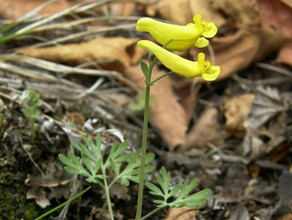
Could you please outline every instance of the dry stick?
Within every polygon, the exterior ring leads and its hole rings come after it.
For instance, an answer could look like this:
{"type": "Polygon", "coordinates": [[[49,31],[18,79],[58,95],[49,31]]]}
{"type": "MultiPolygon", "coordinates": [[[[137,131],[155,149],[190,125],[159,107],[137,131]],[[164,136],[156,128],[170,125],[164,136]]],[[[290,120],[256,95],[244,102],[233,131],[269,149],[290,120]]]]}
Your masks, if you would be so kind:
{"type": "Polygon", "coordinates": [[[35,22],[30,25],[27,26],[16,32],[17,35],[20,35],[32,30],[33,29],[47,23],[64,16],[74,12],[83,12],[90,9],[103,4],[110,2],[110,0],[103,0],[105,1],[90,3],[92,4],[87,5],[86,6],[87,2],[75,5],[71,7],[53,15],[42,19],[42,20],[35,22]]]}
{"type": "MultiPolygon", "coordinates": [[[[0,55],[0,59],[25,62],[24,63],[36,66],[43,69],[51,71],[57,73],[72,74],[76,74],[94,76],[112,77],[117,79],[125,83],[136,92],[140,92],[140,91],[135,84],[126,78],[121,75],[121,73],[114,71],[103,70],[85,69],[75,67],[71,67],[64,65],[31,57],[21,55],[9,54],[7,55],[0,55]]],[[[47,78],[51,80],[61,82],[67,86],[81,88],[78,84],[73,83],[67,80],[57,78],[46,73],[47,78]]],[[[43,81],[43,77],[36,71],[30,71],[32,70],[22,72],[20,68],[16,68],[19,71],[15,72],[25,76],[36,78],[31,76],[38,75],[37,79],[39,79],[43,81]]],[[[9,70],[13,70],[11,64],[7,65],[2,63],[3,69],[9,70]]],[[[1,69],[1,62],[0,67],[1,69]]]]}
{"type": "Polygon", "coordinates": [[[110,16],[112,17],[105,16],[101,16],[103,17],[99,17],[81,18],[79,19],[74,21],[58,23],[54,24],[50,24],[39,27],[33,30],[35,32],[33,33],[44,31],[60,29],[69,29],[75,26],[91,22],[96,21],[106,21],[110,19],[110,21],[133,21],[135,22],[141,18],[142,17],[134,16],[127,17],[121,16],[110,16]]]}
{"type": "Polygon", "coordinates": [[[56,44],[79,38],[93,34],[104,33],[104,32],[120,30],[131,29],[135,29],[136,25],[136,23],[132,24],[119,25],[114,27],[99,27],[95,29],[87,31],[80,32],[75,34],[71,34],[71,35],[54,40],[44,43],[35,44],[34,47],[40,47],[56,45],[56,44]]]}

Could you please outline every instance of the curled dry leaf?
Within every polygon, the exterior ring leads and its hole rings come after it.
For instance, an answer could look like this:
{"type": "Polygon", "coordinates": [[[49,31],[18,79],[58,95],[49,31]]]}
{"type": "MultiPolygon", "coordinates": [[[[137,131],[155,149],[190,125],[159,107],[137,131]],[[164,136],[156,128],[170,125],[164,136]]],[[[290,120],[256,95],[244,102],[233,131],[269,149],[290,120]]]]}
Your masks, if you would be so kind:
{"type": "Polygon", "coordinates": [[[217,145],[223,143],[224,135],[220,126],[218,122],[218,110],[215,108],[211,108],[206,110],[205,111],[196,123],[188,134],[186,143],[183,147],[184,149],[182,150],[185,150],[192,147],[206,147],[208,143],[211,143],[217,145]]]}
{"type": "MultiPolygon", "coordinates": [[[[179,103],[176,96],[173,93],[170,79],[166,77],[155,84],[151,89],[151,96],[152,100],[150,105],[149,118],[152,125],[157,128],[158,131],[170,149],[170,150],[174,150],[177,146],[185,144],[185,136],[187,129],[187,121],[185,111],[179,103]]],[[[140,69],[140,66],[134,66],[129,68],[125,71],[125,75],[130,79],[135,82],[140,89],[145,89],[144,77],[140,69]]],[[[162,75],[164,72],[154,68],[152,75],[152,80],[162,75]]]]}
{"type": "MultiPolygon", "coordinates": [[[[41,5],[45,3],[47,1],[39,0],[28,1],[26,0],[0,0],[0,16],[4,18],[11,19],[16,19],[30,12],[41,5]]],[[[40,11],[39,14],[46,15],[50,15],[63,10],[69,7],[70,5],[67,0],[60,0],[50,4],[40,11]]]]}
{"type": "Polygon", "coordinates": [[[281,0],[277,1],[271,0],[259,0],[260,14],[262,21],[276,29],[279,33],[285,37],[286,41],[283,45],[276,60],[279,63],[283,63],[287,64],[292,65],[292,21],[291,23],[292,17],[292,1],[286,0],[281,0]]]}
{"type": "Polygon", "coordinates": [[[213,10],[213,6],[210,1],[192,0],[183,0],[177,1],[161,0],[147,7],[146,11],[149,16],[154,16],[158,14],[163,18],[177,24],[184,25],[192,21],[193,16],[198,13],[201,14],[205,21],[214,21],[217,26],[220,26],[226,22],[220,14],[219,12],[213,10]]]}
{"type": "MultiPolygon", "coordinates": [[[[260,60],[276,49],[279,49],[283,41],[283,37],[275,30],[267,24],[262,23],[259,11],[258,3],[256,0],[246,1],[220,0],[208,0],[204,1],[196,0],[189,0],[173,1],[163,0],[149,7],[147,11],[149,15],[159,15],[163,18],[169,20],[174,23],[184,25],[192,21],[192,16],[197,13],[201,14],[204,20],[213,21],[218,28],[221,37],[216,37],[211,40],[211,46],[214,52],[214,56],[210,56],[208,48],[203,50],[207,55],[207,60],[215,60],[215,63],[221,67],[221,72],[219,79],[227,78],[232,73],[243,69],[248,66],[251,62],[260,60]]],[[[194,60],[196,59],[198,51],[191,51],[194,60]]]]}
{"type": "Polygon", "coordinates": [[[123,16],[127,17],[131,15],[133,13],[136,4],[133,2],[126,2],[124,3],[114,3],[110,5],[111,13],[112,16],[123,16]]]}
{"type": "Polygon", "coordinates": [[[75,44],[71,44],[46,48],[35,48],[31,47],[18,50],[17,53],[59,63],[68,63],[81,64],[89,62],[97,61],[103,68],[112,70],[123,71],[127,67],[132,64],[137,63],[140,58],[147,52],[135,46],[138,40],[139,39],[129,39],[121,37],[113,37],[111,38],[98,38],[94,40],[87,42],[75,44]]]}
{"type": "Polygon", "coordinates": [[[277,63],[281,63],[290,64],[288,65],[292,66],[292,40],[287,40],[289,41],[286,41],[280,51],[276,60],[277,63]]]}
{"type": "Polygon", "coordinates": [[[167,217],[166,216],[165,220],[194,220],[197,212],[196,210],[188,208],[189,207],[182,207],[180,208],[171,208],[169,209],[167,217]]]}
{"type": "Polygon", "coordinates": [[[246,129],[244,125],[248,118],[254,98],[254,94],[242,94],[244,95],[239,95],[232,98],[227,101],[223,104],[222,109],[224,113],[226,119],[225,128],[228,132],[235,135],[239,137],[243,137],[245,133],[246,129]]]}

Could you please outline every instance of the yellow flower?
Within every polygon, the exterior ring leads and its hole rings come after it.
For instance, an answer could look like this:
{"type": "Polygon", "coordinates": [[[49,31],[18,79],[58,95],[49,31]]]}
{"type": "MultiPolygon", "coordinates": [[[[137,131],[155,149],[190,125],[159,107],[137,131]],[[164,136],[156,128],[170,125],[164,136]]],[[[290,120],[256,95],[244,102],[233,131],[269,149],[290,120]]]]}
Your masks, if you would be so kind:
{"type": "Polygon", "coordinates": [[[218,76],[220,72],[220,66],[212,66],[209,61],[205,61],[205,57],[204,53],[198,53],[198,61],[194,62],[183,58],[177,55],[172,53],[150,41],[146,40],[141,40],[136,44],[140,47],[151,51],[157,58],[162,64],[175,73],[183,76],[188,78],[192,78],[197,76],[201,76],[207,81],[211,81],[215,80],[218,76]]]}
{"type": "Polygon", "coordinates": [[[190,23],[185,26],[176,25],[160,22],[150,18],[142,18],[138,20],[136,27],[137,31],[144,31],[149,32],[152,37],[162,45],[164,46],[169,43],[166,47],[166,49],[171,50],[180,51],[184,51],[192,47],[196,47],[201,48],[207,46],[209,42],[205,37],[210,38],[214,36],[217,32],[217,28],[213,22],[208,22],[201,20],[201,15],[195,15],[193,18],[194,23],[190,23]]]}

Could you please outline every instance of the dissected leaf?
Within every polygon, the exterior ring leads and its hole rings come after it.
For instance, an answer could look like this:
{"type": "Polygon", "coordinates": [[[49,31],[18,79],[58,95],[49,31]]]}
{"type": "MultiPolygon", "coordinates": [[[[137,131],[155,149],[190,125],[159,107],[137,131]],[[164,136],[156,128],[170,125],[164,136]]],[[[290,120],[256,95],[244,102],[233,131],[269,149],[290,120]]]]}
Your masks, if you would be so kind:
{"type": "MultiPolygon", "coordinates": [[[[150,107],[150,121],[153,126],[157,128],[160,134],[170,149],[173,150],[179,145],[185,144],[185,134],[187,130],[187,120],[186,115],[182,107],[177,100],[177,97],[173,93],[171,86],[171,82],[168,76],[155,84],[151,89],[151,93],[152,101],[150,107]]],[[[125,74],[128,78],[135,82],[137,86],[141,89],[145,89],[144,77],[140,70],[140,66],[136,64],[136,66],[128,68],[125,74]]],[[[151,79],[155,79],[165,73],[155,68],[154,69],[151,79]]]]}
{"type": "Polygon", "coordinates": [[[129,39],[121,37],[109,37],[107,38],[98,38],[94,40],[82,43],[70,44],[65,45],[46,48],[35,48],[31,47],[18,50],[17,53],[59,63],[70,63],[81,64],[91,62],[98,62],[103,68],[107,69],[120,71],[124,70],[124,68],[129,66],[129,65],[137,63],[140,58],[146,53],[146,51],[136,46],[138,39],[129,39]]]}

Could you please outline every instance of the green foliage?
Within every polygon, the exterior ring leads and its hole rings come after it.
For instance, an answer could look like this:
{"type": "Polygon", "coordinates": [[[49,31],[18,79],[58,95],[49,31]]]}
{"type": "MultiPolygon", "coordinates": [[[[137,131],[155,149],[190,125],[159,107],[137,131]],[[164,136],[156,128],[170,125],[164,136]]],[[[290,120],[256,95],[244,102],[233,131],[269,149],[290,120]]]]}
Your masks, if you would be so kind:
{"type": "Polygon", "coordinates": [[[24,105],[24,107],[22,110],[28,117],[33,118],[37,118],[39,115],[39,107],[43,106],[42,105],[41,101],[39,99],[39,94],[32,90],[25,90],[24,92],[23,90],[21,97],[20,95],[20,99],[24,105]]]}
{"type": "MultiPolygon", "coordinates": [[[[115,177],[109,185],[110,186],[115,182],[119,180],[121,185],[129,186],[130,181],[139,182],[140,163],[141,163],[140,159],[141,149],[134,152],[125,153],[126,148],[128,147],[128,143],[124,142],[119,145],[115,144],[112,146],[109,154],[106,161],[103,160],[103,156],[101,152],[101,138],[99,133],[96,137],[95,143],[89,138],[82,136],[83,144],[72,143],[73,147],[82,154],[80,159],[75,155],[69,151],[67,158],[64,154],[59,154],[59,158],[65,166],[65,170],[70,173],[85,176],[87,181],[91,183],[96,183],[104,187],[105,187],[101,181],[109,177],[106,174],[106,170],[110,169],[114,171],[115,177]],[[101,172],[103,174],[98,174],[101,172]]],[[[154,158],[154,154],[150,153],[146,155],[146,164],[149,164],[154,158]]],[[[156,169],[152,166],[146,166],[146,174],[156,169]]]]}
{"type": "Polygon", "coordinates": [[[178,184],[174,186],[172,190],[170,190],[170,181],[171,179],[170,172],[167,172],[165,168],[163,167],[160,172],[162,174],[157,176],[157,180],[160,186],[160,188],[151,183],[147,182],[146,185],[150,190],[150,194],[164,198],[152,201],[156,204],[158,208],[168,207],[175,207],[177,208],[185,206],[191,208],[195,208],[205,204],[206,200],[211,194],[211,190],[205,189],[189,196],[189,194],[194,188],[197,182],[197,179],[189,180],[185,181],[182,186],[178,184]],[[168,202],[168,199],[172,197],[175,199],[171,202],[168,202]]]}
{"type": "Polygon", "coordinates": [[[146,63],[141,60],[140,62],[140,66],[143,74],[145,77],[146,79],[149,74],[149,68],[146,63]]]}
{"type": "MultiPolygon", "coordinates": [[[[134,111],[139,111],[144,109],[145,105],[145,94],[146,96],[145,92],[140,92],[142,93],[139,93],[137,97],[138,99],[137,103],[133,104],[131,104],[130,103],[129,108],[134,111]]],[[[149,101],[151,104],[152,99],[151,98],[151,96],[149,101]]]]}

